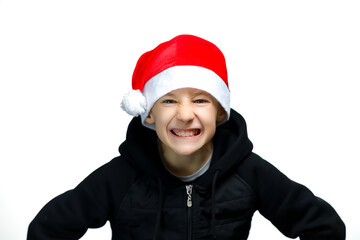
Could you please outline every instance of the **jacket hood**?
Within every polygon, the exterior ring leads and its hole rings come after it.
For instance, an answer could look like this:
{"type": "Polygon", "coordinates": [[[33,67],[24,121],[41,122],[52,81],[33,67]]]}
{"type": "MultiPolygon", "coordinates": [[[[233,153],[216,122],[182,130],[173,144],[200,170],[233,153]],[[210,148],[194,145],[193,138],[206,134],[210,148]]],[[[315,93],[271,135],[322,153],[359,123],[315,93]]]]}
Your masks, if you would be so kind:
{"type": "MultiPolygon", "coordinates": [[[[231,109],[230,115],[230,119],[226,122],[217,127],[213,140],[214,149],[211,165],[207,172],[199,178],[195,180],[198,184],[206,188],[211,186],[213,177],[216,172],[218,179],[232,171],[234,171],[239,164],[251,154],[253,146],[247,135],[247,130],[244,118],[238,113],[231,109]]],[[[160,178],[165,185],[174,186],[179,186],[185,184],[168,172],[162,163],[158,149],[158,138],[155,131],[142,126],[140,117],[135,117],[129,124],[125,141],[119,146],[119,152],[130,165],[137,169],[143,174],[149,175],[156,178],[160,178]]]]}

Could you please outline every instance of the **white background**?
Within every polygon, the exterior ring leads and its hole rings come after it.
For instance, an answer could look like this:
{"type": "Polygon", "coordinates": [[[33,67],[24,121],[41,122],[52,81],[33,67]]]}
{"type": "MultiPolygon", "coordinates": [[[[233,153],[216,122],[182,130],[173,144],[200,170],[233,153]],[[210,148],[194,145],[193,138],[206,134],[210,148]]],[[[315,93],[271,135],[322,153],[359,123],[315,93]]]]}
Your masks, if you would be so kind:
{"type": "MultiPolygon", "coordinates": [[[[144,1],[16,0],[0,0],[0,239],[12,240],[25,239],[28,225],[44,204],[57,195],[74,187],[92,171],[118,155],[117,147],[123,141],[130,117],[119,108],[122,95],[130,89],[131,75],[139,56],[162,42],[182,33],[189,33],[208,39],[220,47],[227,60],[233,108],[240,112],[247,120],[250,140],[254,143],[254,151],[269,161],[294,180],[307,186],[317,195],[331,203],[347,225],[347,240],[360,240],[359,148],[360,138],[359,88],[360,74],[360,1],[288,1],[208,1],[144,1]]],[[[266,220],[256,213],[249,239],[286,239],[266,220]]],[[[109,224],[99,230],[89,230],[83,239],[111,239],[109,224]]]]}

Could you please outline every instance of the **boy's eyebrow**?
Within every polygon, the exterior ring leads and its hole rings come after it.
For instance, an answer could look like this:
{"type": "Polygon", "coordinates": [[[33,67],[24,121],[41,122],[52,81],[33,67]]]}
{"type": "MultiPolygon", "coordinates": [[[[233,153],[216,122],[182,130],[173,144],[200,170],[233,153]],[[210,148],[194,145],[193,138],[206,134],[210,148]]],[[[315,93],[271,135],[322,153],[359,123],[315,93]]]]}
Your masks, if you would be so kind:
{"type": "Polygon", "coordinates": [[[199,92],[194,92],[192,95],[195,97],[201,95],[208,96],[206,97],[211,96],[209,93],[202,91],[197,91],[199,92]]]}
{"type": "Polygon", "coordinates": [[[168,96],[173,97],[174,95],[174,94],[170,92],[170,93],[165,94],[163,97],[167,97],[168,96]]]}

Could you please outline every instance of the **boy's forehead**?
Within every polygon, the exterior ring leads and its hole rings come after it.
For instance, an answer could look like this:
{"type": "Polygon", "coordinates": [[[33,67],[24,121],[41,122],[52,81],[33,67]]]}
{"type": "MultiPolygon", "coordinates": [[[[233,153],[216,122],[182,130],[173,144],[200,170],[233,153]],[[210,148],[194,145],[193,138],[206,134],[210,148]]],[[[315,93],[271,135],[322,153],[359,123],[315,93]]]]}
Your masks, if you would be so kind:
{"type": "Polygon", "coordinates": [[[185,95],[190,95],[194,96],[203,95],[212,96],[211,94],[205,91],[199,89],[193,88],[181,88],[172,91],[164,95],[165,96],[170,96],[185,95]]]}

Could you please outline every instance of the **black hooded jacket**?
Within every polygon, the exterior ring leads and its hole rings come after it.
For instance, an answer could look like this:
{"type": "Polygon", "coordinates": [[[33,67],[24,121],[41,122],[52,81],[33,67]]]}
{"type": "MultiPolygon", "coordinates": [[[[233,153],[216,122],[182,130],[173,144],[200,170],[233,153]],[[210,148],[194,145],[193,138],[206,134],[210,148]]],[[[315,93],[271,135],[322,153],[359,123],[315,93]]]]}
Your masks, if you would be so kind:
{"type": "Polygon", "coordinates": [[[28,240],[79,239],[90,228],[102,227],[109,219],[111,226],[114,240],[147,239],[195,240],[216,238],[221,239],[247,239],[253,214],[257,210],[270,221],[285,235],[291,238],[300,237],[301,240],[345,240],[345,225],[332,207],[323,200],[315,196],[309,189],[289,179],[269,163],[252,152],[252,144],[248,138],[244,119],[232,109],[230,120],[217,128],[213,141],[214,150],[211,165],[208,171],[193,182],[185,183],[169,173],[162,164],[158,151],[156,132],[142,126],[139,118],[134,118],[129,125],[126,140],[119,148],[120,156],[96,170],[74,189],[66,192],[50,201],[39,213],[31,223],[28,232],[28,240]]]}

